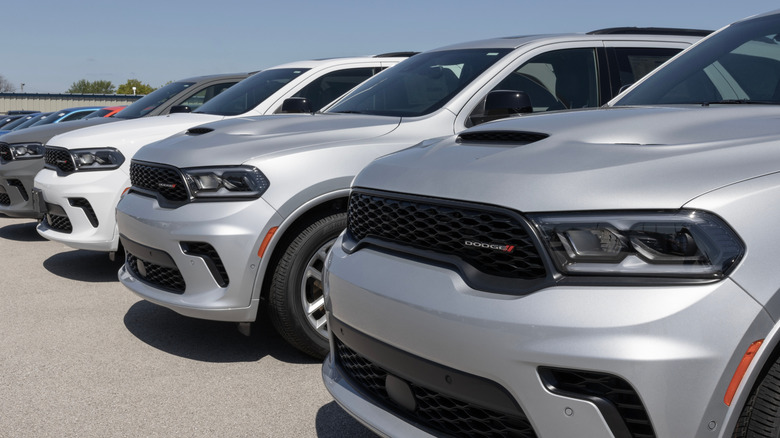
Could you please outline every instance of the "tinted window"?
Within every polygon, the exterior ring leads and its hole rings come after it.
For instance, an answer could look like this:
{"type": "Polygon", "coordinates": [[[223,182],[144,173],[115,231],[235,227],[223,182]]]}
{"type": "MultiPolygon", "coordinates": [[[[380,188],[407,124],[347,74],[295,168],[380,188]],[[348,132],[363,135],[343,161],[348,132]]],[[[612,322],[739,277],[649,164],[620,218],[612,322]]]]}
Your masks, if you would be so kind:
{"type": "Polygon", "coordinates": [[[774,15],[734,24],[701,43],[694,49],[685,53],[675,61],[657,72],[621,99],[616,105],[690,104],[743,102],[766,103],[780,103],[780,40],[780,16],[774,15]]]}
{"type": "Polygon", "coordinates": [[[15,120],[14,120],[3,126],[3,130],[11,130],[24,123],[34,117],[33,115],[29,115],[27,116],[23,116],[15,120]]]}
{"type": "Polygon", "coordinates": [[[442,107],[454,96],[488,68],[512,50],[510,49],[469,49],[429,52],[416,55],[406,60],[365,82],[354,90],[344,99],[327,110],[331,112],[357,113],[409,117],[419,116],[430,113],[442,107]]]}
{"type": "Polygon", "coordinates": [[[179,93],[195,84],[194,82],[173,82],[162,87],[136,101],[115,115],[114,117],[125,119],[133,119],[141,117],[149,113],[179,93]]]}
{"type": "Polygon", "coordinates": [[[181,103],[180,105],[188,106],[193,111],[224,91],[234,85],[234,83],[220,83],[208,87],[194,94],[181,103]]]}
{"type": "Polygon", "coordinates": [[[353,68],[332,72],[324,75],[314,80],[299,91],[292,97],[303,97],[307,98],[313,111],[318,111],[328,104],[340,97],[353,88],[379,72],[383,68],[353,68]]]}
{"type": "Polygon", "coordinates": [[[634,83],[678,53],[680,49],[662,48],[614,48],[619,74],[619,82],[615,91],[617,92],[620,88],[634,83]]]}
{"type": "Polygon", "coordinates": [[[26,120],[22,123],[12,128],[6,128],[14,131],[18,130],[23,129],[32,125],[51,114],[52,113],[41,113],[31,116],[26,120]]]}
{"type": "Polygon", "coordinates": [[[307,71],[309,69],[272,69],[259,72],[240,82],[193,112],[227,116],[244,114],[254,108],[288,83],[307,71]]]}

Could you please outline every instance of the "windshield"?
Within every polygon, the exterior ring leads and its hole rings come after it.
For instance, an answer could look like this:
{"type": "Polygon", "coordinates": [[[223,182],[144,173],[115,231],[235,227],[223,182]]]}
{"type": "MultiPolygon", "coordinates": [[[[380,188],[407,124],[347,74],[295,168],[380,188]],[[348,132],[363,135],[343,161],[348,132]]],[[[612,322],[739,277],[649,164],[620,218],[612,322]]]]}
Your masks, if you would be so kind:
{"type": "Polygon", "coordinates": [[[193,112],[226,116],[243,114],[253,109],[285,85],[310,69],[272,69],[259,72],[231,87],[209,101],[193,112]]]}
{"type": "Polygon", "coordinates": [[[780,15],[773,15],[734,24],[709,38],[654,74],[618,101],[615,105],[711,104],[756,103],[780,104],[780,19],[780,15]]]}
{"type": "Polygon", "coordinates": [[[19,118],[10,122],[3,126],[3,130],[11,130],[14,128],[31,119],[35,115],[27,115],[19,118]]]}
{"type": "Polygon", "coordinates": [[[354,113],[408,117],[425,115],[439,109],[473,80],[512,49],[468,49],[463,50],[435,51],[416,55],[406,60],[365,82],[336,104],[328,109],[327,112],[344,113],[354,113]]]}
{"type": "Polygon", "coordinates": [[[162,87],[134,102],[121,111],[114,115],[114,117],[124,119],[133,119],[142,117],[155,109],[182,91],[195,84],[194,82],[173,82],[162,87]]]}
{"type": "Polygon", "coordinates": [[[20,124],[10,129],[14,131],[26,128],[34,124],[50,115],[52,113],[41,113],[30,117],[31,118],[20,124]]]}

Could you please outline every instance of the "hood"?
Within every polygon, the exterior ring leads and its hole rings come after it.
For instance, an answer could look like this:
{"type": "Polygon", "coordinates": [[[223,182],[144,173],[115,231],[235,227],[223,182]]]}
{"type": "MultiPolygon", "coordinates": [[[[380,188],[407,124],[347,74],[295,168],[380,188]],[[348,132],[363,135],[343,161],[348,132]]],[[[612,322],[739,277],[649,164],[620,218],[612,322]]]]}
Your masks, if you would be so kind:
{"type": "Polygon", "coordinates": [[[177,133],[182,132],[193,126],[223,118],[223,116],[195,113],[176,113],[167,115],[140,118],[120,121],[106,125],[95,126],[61,134],[54,137],[50,140],[49,145],[72,149],[104,147],[113,147],[125,152],[134,152],[133,148],[137,148],[154,141],[160,140],[177,133]],[[128,151],[123,150],[128,147],[128,151]]]}
{"type": "Polygon", "coordinates": [[[297,115],[263,116],[231,119],[199,126],[190,130],[190,133],[181,134],[143,147],[133,158],[140,160],[168,164],[180,167],[194,167],[208,165],[238,165],[257,157],[307,148],[317,149],[324,148],[335,142],[341,145],[346,142],[378,137],[394,130],[400,122],[400,118],[392,117],[349,114],[331,114],[297,115]]]}
{"type": "Polygon", "coordinates": [[[45,144],[53,137],[63,133],[85,128],[123,120],[121,119],[100,117],[99,118],[85,119],[45,125],[41,126],[34,126],[17,131],[12,131],[0,137],[0,142],[4,142],[9,144],[24,143],[38,143],[45,144]]]}
{"type": "Polygon", "coordinates": [[[527,212],[628,209],[677,209],[699,195],[724,186],[780,170],[780,108],[772,106],[743,106],[671,108],[611,108],[528,116],[486,124],[463,133],[460,141],[451,138],[437,142],[425,143],[375,161],[355,178],[354,186],[500,205],[527,212]],[[495,133],[510,133],[515,137],[496,140],[495,133]]]}

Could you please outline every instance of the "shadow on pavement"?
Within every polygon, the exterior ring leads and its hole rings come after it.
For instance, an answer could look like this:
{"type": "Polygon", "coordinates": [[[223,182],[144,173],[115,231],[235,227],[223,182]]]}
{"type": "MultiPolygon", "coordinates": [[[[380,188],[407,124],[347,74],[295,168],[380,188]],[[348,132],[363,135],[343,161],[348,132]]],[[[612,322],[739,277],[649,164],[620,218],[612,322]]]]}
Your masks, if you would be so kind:
{"type": "Polygon", "coordinates": [[[179,315],[171,310],[146,301],[139,301],[129,308],[124,319],[125,327],[141,341],[157,349],[170,354],[198,361],[220,363],[257,361],[266,356],[271,356],[280,361],[290,363],[318,363],[319,361],[299,352],[284,341],[268,323],[253,324],[251,336],[247,337],[238,331],[236,323],[203,320],[179,315]]]}
{"type": "Polygon", "coordinates": [[[378,436],[352,417],[334,401],[321,407],[318,411],[316,417],[316,426],[317,436],[321,438],[359,437],[374,438],[378,436]]]}
{"type": "MultiPolygon", "coordinates": [[[[46,239],[39,235],[36,230],[37,222],[38,221],[30,220],[30,222],[10,224],[1,228],[0,229],[0,238],[15,241],[25,242],[46,241],[46,239]]],[[[8,216],[0,215],[0,218],[4,218],[8,216]]],[[[0,226],[2,223],[0,220],[0,226]]]]}
{"type": "Polygon", "coordinates": [[[106,282],[118,282],[117,272],[121,266],[121,261],[111,261],[107,253],[103,252],[82,250],[73,250],[54,254],[43,262],[43,266],[51,273],[57,276],[73,280],[95,283],[106,282]]]}

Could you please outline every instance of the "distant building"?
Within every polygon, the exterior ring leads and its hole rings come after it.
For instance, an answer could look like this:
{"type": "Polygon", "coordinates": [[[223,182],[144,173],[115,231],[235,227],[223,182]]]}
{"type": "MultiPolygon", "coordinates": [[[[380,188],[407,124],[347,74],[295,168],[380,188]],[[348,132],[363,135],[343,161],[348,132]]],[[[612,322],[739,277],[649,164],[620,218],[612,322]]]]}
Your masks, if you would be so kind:
{"type": "Polygon", "coordinates": [[[144,96],[140,95],[94,94],[73,94],[63,93],[59,94],[47,93],[0,93],[0,114],[6,114],[10,111],[19,110],[32,110],[44,112],[56,111],[64,108],[84,106],[113,106],[128,105],[144,96]]]}

